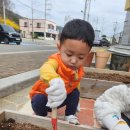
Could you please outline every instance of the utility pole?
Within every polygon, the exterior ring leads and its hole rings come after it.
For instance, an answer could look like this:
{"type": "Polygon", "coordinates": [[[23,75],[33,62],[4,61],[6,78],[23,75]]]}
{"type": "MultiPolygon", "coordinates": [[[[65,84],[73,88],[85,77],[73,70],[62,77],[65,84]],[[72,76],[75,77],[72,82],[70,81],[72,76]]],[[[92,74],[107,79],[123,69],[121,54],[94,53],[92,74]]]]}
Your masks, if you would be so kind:
{"type": "Polygon", "coordinates": [[[6,25],[6,21],[5,10],[5,5],[4,0],[3,1],[3,10],[4,22],[5,26],[6,25]]]}
{"type": "Polygon", "coordinates": [[[49,0],[45,0],[45,9],[44,13],[45,11],[44,16],[44,41],[46,38],[46,25],[47,19],[47,15],[49,15],[48,11],[52,10],[50,9],[51,7],[51,3],[49,3],[49,0]]]}
{"type": "Polygon", "coordinates": [[[89,21],[90,11],[91,4],[91,0],[85,0],[85,4],[83,14],[83,20],[86,20],[86,12],[88,12],[87,17],[87,21],[89,21]]]}
{"type": "Polygon", "coordinates": [[[33,8],[33,0],[32,1],[31,5],[32,3],[32,42],[34,42],[34,27],[33,24],[34,26],[33,21],[34,23],[33,18],[34,11],[33,8]]]}
{"type": "Polygon", "coordinates": [[[101,24],[101,37],[104,33],[104,27],[105,19],[103,17],[101,24]]]}
{"type": "Polygon", "coordinates": [[[115,33],[116,35],[117,26],[117,22],[118,21],[114,22],[113,28],[114,34],[113,32],[112,43],[113,44],[117,43],[116,42],[115,33]]]}
{"type": "Polygon", "coordinates": [[[88,10],[87,21],[89,21],[90,12],[91,0],[89,0],[88,5],[88,10]]]}
{"type": "Polygon", "coordinates": [[[83,14],[83,20],[87,19],[86,18],[86,16],[87,6],[88,0],[85,0],[85,4],[83,14]]]}
{"type": "Polygon", "coordinates": [[[117,29],[117,23],[118,25],[117,21],[115,22],[114,23],[113,28],[114,34],[115,36],[117,29]]]}
{"type": "Polygon", "coordinates": [[[95,29],[96,28],[97,31],[97,28],[99,20],[97,16],[95,20],[96,25],[95,29]]]}
{"type": "Polygon", "coordinates": [[[72,19],[71,16],[67,15],[69,16],[65,16],[64,21],[64,25],[70,20],[72,19]]]}
{"type": "Polygon", "coordinates": [[[44,18],[45,16],[44,23],[44,41],[46,38],[46,4],[47,4],[46,0],[45,1],[45,11],[44,18]]]}

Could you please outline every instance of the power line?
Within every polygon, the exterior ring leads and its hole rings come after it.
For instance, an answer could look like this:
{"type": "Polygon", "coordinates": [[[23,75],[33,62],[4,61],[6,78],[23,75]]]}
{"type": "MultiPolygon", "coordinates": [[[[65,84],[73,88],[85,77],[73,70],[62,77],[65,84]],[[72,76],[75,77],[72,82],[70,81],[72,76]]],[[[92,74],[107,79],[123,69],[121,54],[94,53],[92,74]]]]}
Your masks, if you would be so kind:
{"type": "Polygon", "coordinates": [[[86,20],[86,11],[87,13],[87,21],[89,21],[90,13],[91,0],[85,0],[84,11],[82,11],[83,13],[83,20],[86,20]]]}
{"type": "MultiPolygon", "coordinates": [[[[25,4],[22,2],[18,0],[16,0],[17,2],[26,7],[31,9],[33,8],[32,7],[26,4],[25,4]]],[[[38,10],[34,8],[33,9],[34,10],[42,13],[46,13],[44,11],[38,10]]]]}

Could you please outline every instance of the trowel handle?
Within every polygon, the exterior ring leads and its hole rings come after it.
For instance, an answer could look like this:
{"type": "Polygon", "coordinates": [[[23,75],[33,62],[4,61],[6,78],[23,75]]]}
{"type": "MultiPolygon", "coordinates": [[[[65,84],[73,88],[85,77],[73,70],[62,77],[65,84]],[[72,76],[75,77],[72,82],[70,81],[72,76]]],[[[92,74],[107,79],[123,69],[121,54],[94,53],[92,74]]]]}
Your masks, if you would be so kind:
{"type": "Polygon", "coordinates": [[[52,108],[52,117],[53,119],[57,118],[57,108],[52,108]]]}
{"type": "Polygon", "coordinates": [[[57,108],[52,108],[52,121],[51,119],[52,122],[53,130],[57,130],[57,108]]]}

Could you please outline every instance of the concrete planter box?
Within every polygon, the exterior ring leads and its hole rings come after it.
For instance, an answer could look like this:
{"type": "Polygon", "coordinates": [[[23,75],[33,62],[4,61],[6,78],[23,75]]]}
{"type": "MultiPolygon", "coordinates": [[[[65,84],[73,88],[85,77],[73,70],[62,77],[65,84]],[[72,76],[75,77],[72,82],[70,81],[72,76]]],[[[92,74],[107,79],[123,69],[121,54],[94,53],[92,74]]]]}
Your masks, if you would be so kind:
{"type": "MultiPolygon", "coordinates": [[[[110,81],[98,79],[87,78],[83,78],[81,81],[81,97],[96,99],[98,97],[106,90],[112,87],[113,86],[121,84],[123,84],[122,82],[110,81]]],[[[130,76],[130,73],[128,72],[116,71],[112,70],[102,69],[94,68],[84,67],[84,71],[87,73],[88,72],[106,73],[108,74],[112,73],[116,73],[122,75],[126,75],[130,76]]],[[[130,86],[130,82],[129,84],[126,85],[130,86]]]]}
{"type": "MultiPolygon", "coordinates": [[[[50,118],[43,117],[32,115],[34,116],[29,115],[21,114],[17,112],[8,110],[6,110],[0,113],[0,122],[5,119],[8,120],[10,118],[14,119],[17,123],[30,123],[37,126],[45,128],[49,130],[53,130],[51,123],[51,122],[50,118]]],[[[58,120],[58,130],[104,130],[102,129],[98,129],[94,128],[81,125],[72,125],[60,120],[59,122],[58,120]]]]}

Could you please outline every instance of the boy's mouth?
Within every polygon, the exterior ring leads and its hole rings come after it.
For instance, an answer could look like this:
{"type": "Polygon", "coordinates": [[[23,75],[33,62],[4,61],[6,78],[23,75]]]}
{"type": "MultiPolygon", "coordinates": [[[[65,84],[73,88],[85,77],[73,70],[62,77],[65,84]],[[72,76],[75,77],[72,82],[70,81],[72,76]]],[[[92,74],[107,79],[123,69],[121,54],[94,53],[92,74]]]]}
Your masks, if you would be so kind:
{"type": "Polygon", "coordinates": [[[77,67],[73,66],[69,66],[69,68],[73,70],[77,70],[77,67]]]}

